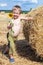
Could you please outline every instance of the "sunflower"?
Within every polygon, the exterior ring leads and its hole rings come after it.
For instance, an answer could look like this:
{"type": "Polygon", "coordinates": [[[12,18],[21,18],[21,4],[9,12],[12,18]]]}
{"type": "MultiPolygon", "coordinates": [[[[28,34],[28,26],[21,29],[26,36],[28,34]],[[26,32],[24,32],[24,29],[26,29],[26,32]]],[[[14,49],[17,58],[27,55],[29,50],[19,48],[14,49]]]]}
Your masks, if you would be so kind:
{"type": "Polygon", "coordinates": [[[8,15],[11,19],[12,17],[12,13],[9,13],[8,15]]]}

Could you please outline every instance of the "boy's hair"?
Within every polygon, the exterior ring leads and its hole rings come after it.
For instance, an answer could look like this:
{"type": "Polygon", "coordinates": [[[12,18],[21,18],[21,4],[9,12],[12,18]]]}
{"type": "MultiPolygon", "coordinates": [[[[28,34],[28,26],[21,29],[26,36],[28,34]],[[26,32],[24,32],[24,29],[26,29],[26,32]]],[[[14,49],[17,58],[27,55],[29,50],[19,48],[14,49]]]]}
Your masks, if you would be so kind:
{"type": "Polygon", "coordinates": [[[21,7],[19,5],[15,5],[15,7],[14,5],[12,11],[14,8],[14,7],[17,8],[21,9],[20,10],[20,14],[22,12],[21,7]]]}

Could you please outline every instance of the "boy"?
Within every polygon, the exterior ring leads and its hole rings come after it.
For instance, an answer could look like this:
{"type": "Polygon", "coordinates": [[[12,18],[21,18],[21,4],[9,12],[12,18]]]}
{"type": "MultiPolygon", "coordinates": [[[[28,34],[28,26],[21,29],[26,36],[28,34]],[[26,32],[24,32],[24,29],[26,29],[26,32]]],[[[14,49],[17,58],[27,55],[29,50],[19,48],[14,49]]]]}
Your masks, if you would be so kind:
{"type": "Polygon", "coordinates": [[[14,49],[14,43],[15,39],[12,38],[16,38],[17,40],[17,36],[21,33],[20,32],[22,25],[21,21],[22,19],[25,20],[29,20],[33,18],[31,17],[27,18],[25,17],[21,17],[21,11],[22,13],[21,8],[21,7],[17,5],[15,6],[14,6],[12,10],[13,16],[12,20],[9,22],[11,23],[9,23],[7,28],[9,29],[9,33],[8,40],[10,41],[10,45],[9,52],[10,62],[14,62],[14,58],[13,55],[15,50],[14,49]]]}

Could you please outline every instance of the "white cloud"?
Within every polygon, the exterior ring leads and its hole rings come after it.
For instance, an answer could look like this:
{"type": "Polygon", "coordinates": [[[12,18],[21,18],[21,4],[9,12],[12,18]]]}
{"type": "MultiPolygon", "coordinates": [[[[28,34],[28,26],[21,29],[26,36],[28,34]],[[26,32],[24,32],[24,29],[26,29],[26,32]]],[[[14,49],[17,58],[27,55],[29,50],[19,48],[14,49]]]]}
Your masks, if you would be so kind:
{"type": "MultiPolygon", "coordinates": [[[[39,1],[37,0],[21,0],[23,1],[28,1],[33,3],[37,3],[39,1]]],[[[19,0],[19,1],[20,1],[20,0],[19,0]]]]}
{"type": "Polygon", "coordinates": [[[17,3],[17,5],[21,6],[22,4],[21,3],[17,3]]]}
{"type": "Polygon", "coordinates": [[[24,1],[30,1],[28,0],[21,0],[24,1]]]}
{"type": "MultiPolygon", "coordinates": [[[[21,2],[19,1],[25,2],[36,3],[38,3],[38,0],[18,0],[17,1],[21,2]]],[[[17,0],[12,0],[12,1],[16,1],[17,0]]]]}
{"type": "Polygon", "coordinates": [[[7,3],[0,3],[1,8],[2,7],[7,6],[7,3]]]}
{"type": "Polygon", "coordinates": [[[21,6],[23,4],[19,2],[14,4],[17,5],[21,6]]]}
{"type": "MultiPolygon", "coordinates": [[[[31,1],[29,0],[17,0],[18,1],[31,1]]],[[[12,1],[16,1],[16,0],[12,0],[12,1]]]]}
{"type": "Polygon", "coordinates": [[[33,0],[30,2],[34,3],[38,3],[38,0],[33,0]]]}

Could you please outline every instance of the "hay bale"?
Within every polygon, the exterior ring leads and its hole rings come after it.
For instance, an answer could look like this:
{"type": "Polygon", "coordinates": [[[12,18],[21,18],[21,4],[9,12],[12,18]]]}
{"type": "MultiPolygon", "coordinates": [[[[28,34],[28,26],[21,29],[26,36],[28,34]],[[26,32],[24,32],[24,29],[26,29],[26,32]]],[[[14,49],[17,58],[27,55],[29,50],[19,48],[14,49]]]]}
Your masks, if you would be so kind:
{"type": "Polygon", "coordinates": [[[27,14],[27,17],[32,16],[33,18],[34,19],[26,22],[25,21],[24,30],[23,28],[25,37],[26,38],[33,49],[36,49],[37,54],[41,56],[42,58],[43,56],[43,6],[38,8],[34,10],[33,10],[27,14]]]}
{"type": "Polygon", "coordinates": [[[0,13],[0,43],[5,44],[7,43],[7,36],[6,36],[8,31],[7,27],[9,19],[6,14],[7,13],[0,13]]]}

